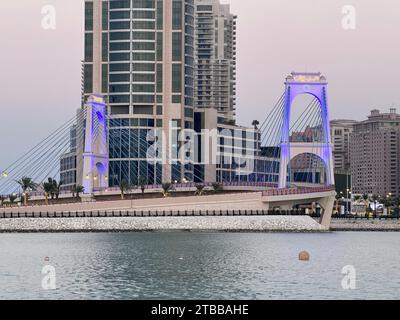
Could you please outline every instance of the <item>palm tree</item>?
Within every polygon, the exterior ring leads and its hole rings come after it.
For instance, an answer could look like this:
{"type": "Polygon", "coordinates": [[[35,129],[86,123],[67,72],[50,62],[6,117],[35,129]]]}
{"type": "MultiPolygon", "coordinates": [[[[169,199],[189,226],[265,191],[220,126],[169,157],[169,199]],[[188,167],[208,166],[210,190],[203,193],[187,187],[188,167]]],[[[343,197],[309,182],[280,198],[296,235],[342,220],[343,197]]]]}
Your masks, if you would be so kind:
{"type": "Polygon", "coordinates": [[[197,191],[196,189],[195,195],[201,196],[202,195],[203,195],[205,187],[205,186],[201,184],[197,184],[196,187],[197,191]]]}
{"type": "Polygon", "coordinates": [[[254,130],[258,130],[258,125],[260,124],[258,120],[253,120],[252,125],[254,128],[254,130]]]}
{"type": "Polygon", "coordinates": [[[127,180],[123,179],[122,179],[119,185],[119,186],[121,193],[121,199],[124,200],[125,192],[129,190],[129,184],[127,180]]]}
{"type": "Polygon", "coordinates": [[[213,190],[216,192],[222,192],[223,190],[223,185],[221,183],[215,182],[216,183],[212,183],[213,190]]]}
{"type": "Polygon", "coordinates": [[[21,186],[24,196],[24,205],[27,206],[28,198],[28,192],[32,190],[36,190],[37,186],[38,185],[34,182],[33,182],[32,178],[26,177],[22,177],[17,183],[21,186]]]}
{"type": "Polygon", "coordinates": [[[54,197],[58,200],[62,184],[61,180],[59,183],[58,181],[52,178],[48,178],[48,182],[52,184],[53,185],[53,189],[51,195],[52,199],[54,199],[54,197]]]}
{"type": "Polygon", "coordinates": [[[74,195],[76,192],[76,198],[79,198],[80,197],[80,193],[83,193],[84,191],[84,187],[81,185],[74,185],[72,191],[74,195]]]}
{"type": "Polygon", "coordinates": [[[54,186],[52,182],[50,180],[51,179],[50,177],[48,182],[44,182],[43,184],[43,188],[45,197],[45,202],[47,206],[49,204],[48,199],[49,194],[52,194],[54,191],[54,186]]]}
{"type": "Polygon", "coordinates": [[[138,185],[141,189],[142,193],[142,195],[144,195],[146,187],[147,181],[145,177],[141,176],[139,176],[138,181],[138,185]]]}
{"type": "Polygon", "coordinates": [[[163,196],[166,197],[168,196],[172,188],[172,183],[163,183],[162,186],[163,192],[163,196]]]}
{"type": "Polygon", "coordinates": [[[13,204],[16,199],[17,199],[17,196],[14,192],[12,195],[11,193],[8,197],[11,204],[13,204]]]}

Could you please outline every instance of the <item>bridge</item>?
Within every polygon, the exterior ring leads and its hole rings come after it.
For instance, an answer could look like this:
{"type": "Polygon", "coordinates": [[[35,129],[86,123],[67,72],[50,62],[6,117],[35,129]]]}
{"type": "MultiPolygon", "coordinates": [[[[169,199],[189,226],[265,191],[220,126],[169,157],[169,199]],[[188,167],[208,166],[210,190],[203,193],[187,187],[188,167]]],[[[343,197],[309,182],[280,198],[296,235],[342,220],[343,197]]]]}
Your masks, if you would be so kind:
{"type": "MultiPolygon", "coordinates": [[[[323,210],[321,224],[329,225],[335,196],[333,166],[327,97],[327,82],[325,77],[319,73],[292,73],[286,79],[284,93],[270,111],[261,125],[258,121],[254,122],[254,133],[257,138],[254,142],[259,147],[249,158],[256,173],[248,172],[244,175],[227,177],[223,175],[213,174],[218,178],[211,182],[194,170],[190,179],[183,175],[181,181],[154,181],[150,184],[136,176],[137,181],[133,181],[130,165],[124,166],[124,161],[120,161],[120,172],[111,172],[110,162],[114,160],[109,153],[117,148],[122,158],[124,153],[123,146],[136,145],[138,154],[147,154],[147,161],[157,166],[157,161],[169,157],[157,151],[149,155],[149,151],[156,145],[157,137],[132,136],[132,131],[121,129],[117,138],[110,136],[110,123],[116,119],[107,114],[107,106],[103,98],[94,94],[77,114],[3,170],[1,170],[0,183],[1,204],[9,207],[3,210],[19,211],[20,207],[13,208],[15,202],[23,203],[28,210],[42,210],[44,206],[49,204],[49,198],[53,198],[51,210],[61,210],[62,204],[57,205],[55,200],[74,199],[78,192],[84,204],[69,204],[72,208],[82,206],[83,210],[90,210],[97,207],[92,201],[106,195],[116,195],[129,188],[129,194],[140,193],[140,189],[144,189],[146,193],[160,194],[167,183],[171,183],[175,192],[188,193],[196,191],[199,185],[206,190],[212,190],[214,184],[222,187],[225,193],[241,193],[245,198],[251,194],[257,194],[257,206],[264,209],[273,208],[289,209],[302,204],[318,203],[323,210]],[[308,95],[312,99],[296,120],[293,115],[293,105],[296,98],[301,95],[308,95]],[[303,183],[310,187],[300,187],[303,183]],[[136,185],[136,189],[132,190],[132,185],[136,185]],[[31,206],[36,203],[41,206],[31,206]]],[[[214,147],[217,153],[214,171],[222,170],[226,156],[216,144],[214,147]]],[[[179,168],[171,163],[161,163],[162,169],[169,168],[174,176],[180,176],[179,168]]],[[[237,127],[231,124],[232,131],[237,127]]],[[[225,202],[221,198],[217,202],[225,202]]]]}

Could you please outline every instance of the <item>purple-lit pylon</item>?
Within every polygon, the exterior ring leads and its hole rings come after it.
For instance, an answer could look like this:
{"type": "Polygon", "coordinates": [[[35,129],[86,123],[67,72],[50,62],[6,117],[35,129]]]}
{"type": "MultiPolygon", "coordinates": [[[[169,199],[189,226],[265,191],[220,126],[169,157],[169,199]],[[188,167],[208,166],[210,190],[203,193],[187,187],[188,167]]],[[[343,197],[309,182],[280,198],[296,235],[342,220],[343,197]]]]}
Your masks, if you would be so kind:
{"type": "Polygon", "coordinates": [[[279,184],[279,188],[286,188],[288,184],[287,177],[288,166],[291,160],[298,155],[308,153],[316,155],[323,160],[326,168],[326,174],[325,185],[334,185],[334,172],[332,152],[333,147],[331,143],[329,115],[327,100],[327,82],[325,77],[319,73],[298,73],[294,72],[286,78],[285,85],[285,103],[284,108],[282,133],[280,146],[281,150],[280,161],[279,184]],[[322,122],[322,126],[324,141],[321,143],[296,143],[290,142],[290,125],[292,104],[295,98],[302,94],[309,94],[313,96],[318,100],[321,107],[322,122]]]}
{"type": "Polygon", "coordinates": [[[102,96],[97,95],[91,95],[88,99],[85,105],[86,121],[83,160],[82,185],[84,188],[84,193],[91,194],[97,189],[102,189],[108,187],[108,181],[109,159],[107,141],[106,109],[106,105],[102,96]]]}

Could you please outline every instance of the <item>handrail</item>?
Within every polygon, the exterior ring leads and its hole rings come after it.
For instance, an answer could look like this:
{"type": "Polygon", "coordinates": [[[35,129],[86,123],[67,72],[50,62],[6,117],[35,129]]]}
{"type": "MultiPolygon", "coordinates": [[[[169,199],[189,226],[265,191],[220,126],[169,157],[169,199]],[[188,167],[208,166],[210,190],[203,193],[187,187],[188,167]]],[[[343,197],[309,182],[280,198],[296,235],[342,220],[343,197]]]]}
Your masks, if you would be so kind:
{"type": "MultiPolygon", "coordinates": [[[[290,188],[278,189],[276,183],[268,182],[226,182],[220,184],[224,187],[250,187],[273,188],[272,190],[263,190],[263,196],[275,196],[292,195],[323,192],[331,191],[336,190],[334,186],[303,187],[290,188]]],[[[212,183],[192,183],[186,183],[174,184],[173,186],[176,191],[178,189],[182,190],[194,188],[198,185],[203,185],[206,187],[212,187],[212,183]]],[[[106,188],[94,188],[94,192],[116,192],[120,191],[120,187],[110,187],[106,188]]],[[[146,185],[144,190],[149,190],[162,189],[162,185],[155,184],[157,185],[146,185]]],[[[30,192],[28,197],[37,197],[44,196],[44,192],[30,192]]],[[[72,191],[65,191],[60,191],[59,196],[72,195],[72,191]]],[[[21,199],[22,193],[17,193],[16,196],[21,199]]],[[[135,189],[140,191],[140,186],[135,189]]],[[[9,196],[3,196],[6,198],[9,196]]]]}
{"type": "Polygon", "coordinates": [[[263,191],[263,196],[276,196],[295,195],[304,194],[315,193],[319,193],[333,191],[335,190],[335,186],[322,186],[320,187],[314,187],[296,188],[292,188],[276,189],[263,191]]]}

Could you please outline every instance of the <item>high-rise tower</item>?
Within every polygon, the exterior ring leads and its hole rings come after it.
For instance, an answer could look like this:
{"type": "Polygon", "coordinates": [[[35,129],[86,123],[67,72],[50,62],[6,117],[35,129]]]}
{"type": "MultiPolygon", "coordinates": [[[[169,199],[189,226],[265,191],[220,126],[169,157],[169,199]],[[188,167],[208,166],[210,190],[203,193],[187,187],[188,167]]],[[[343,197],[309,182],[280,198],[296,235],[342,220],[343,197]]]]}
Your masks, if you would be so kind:
{"type": "Polygon", "coordinates": [[[193,167],[189,164],[183,165],[176,151],[180,147],[179,142],[175,143],[171,136],[175,136],[182,128],[193,129],[194,87],[194,0],[85,0],[85,46],[83,98],[86,100],[92,93],[105,96],[108,108],[109,126],[110,185],[117,185],[123,178],[135,185],[141,176],[149,184],[186,179],[193,180],[193,167]],[[161,128],[164,133],[162,139],[163,153],[167,155],[165,163],[148,162],[148,151],[154,143],[154,132],[161,128]]]}
{"type": "Polygon", "coordinates": [[[195,58],[196,62],[195,73],[195,105],[199,108],[214,108],[228,120],[235,120],[236,92],[236,16],[230,13],[230,6],[226,4],[220,4],[219,0],[196,0],[195,19],[196,23],[195,30],[195,58]]]}

